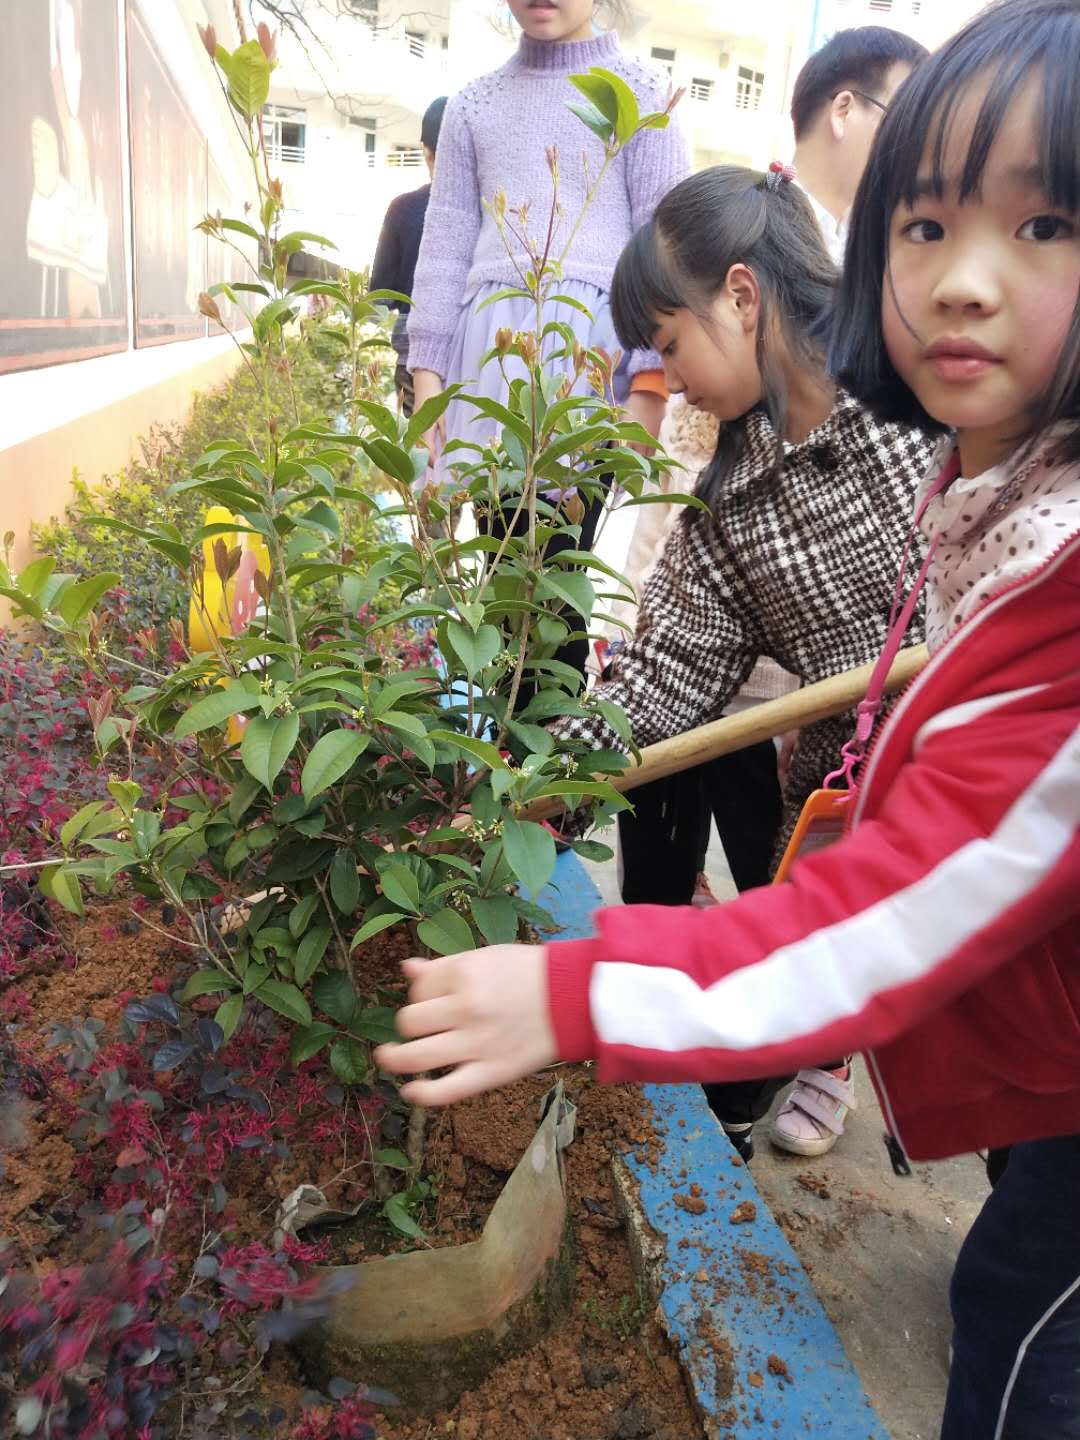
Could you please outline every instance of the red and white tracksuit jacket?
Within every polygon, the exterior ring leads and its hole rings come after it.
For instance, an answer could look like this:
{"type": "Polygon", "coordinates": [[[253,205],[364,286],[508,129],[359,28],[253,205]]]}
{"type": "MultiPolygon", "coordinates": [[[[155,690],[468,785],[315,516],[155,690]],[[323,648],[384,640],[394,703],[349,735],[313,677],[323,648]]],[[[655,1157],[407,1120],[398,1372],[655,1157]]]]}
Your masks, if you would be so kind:
{"type": "Polygon", "coordinates": [[[790,881],[706,910],[643,906],[600,910],[595,939],[554,943],[547,950],[550,1008],[560,1053],[567,1060],[596,1057],[603,1081],[721,1081],[770,1076],[817,1063],[821,1056],[865,1049],[888,1127],[912,1158],[924,1159],[1080,1131],[1080,467],[1060,468],[1046,450],[1034,462],[957,482],[928,507],[923,528],[942,537],[927,581],[931,660],[896,706],[867,761],[844,839],[796,865],[790,881]]]}

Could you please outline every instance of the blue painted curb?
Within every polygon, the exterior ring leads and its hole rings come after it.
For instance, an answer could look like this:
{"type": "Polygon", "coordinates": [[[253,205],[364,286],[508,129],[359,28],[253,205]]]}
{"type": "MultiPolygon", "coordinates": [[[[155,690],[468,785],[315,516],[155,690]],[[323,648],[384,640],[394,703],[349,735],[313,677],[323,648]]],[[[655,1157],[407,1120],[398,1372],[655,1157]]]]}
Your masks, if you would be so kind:
{"type": "MultiPolygon", "coordinates": [[[[711,1437],[738,1436],[742,1440],[794,1440],[806,1435],[840,1440],[889,1440],[800,1262],[757,1189],[748,1168],[738,1161],[697,1085],[645,1086],[662,1150],[655,1170],[632,1154],[624,1158],[638,1189],[641,1215],[664,1242],[659,1303],[711,1437]]],[[[562,936],[575,939],[592,933],[591,916],[601,898],[576,855],[560,855],[552,885],[538,899],[559,921],[562,936]]]]}

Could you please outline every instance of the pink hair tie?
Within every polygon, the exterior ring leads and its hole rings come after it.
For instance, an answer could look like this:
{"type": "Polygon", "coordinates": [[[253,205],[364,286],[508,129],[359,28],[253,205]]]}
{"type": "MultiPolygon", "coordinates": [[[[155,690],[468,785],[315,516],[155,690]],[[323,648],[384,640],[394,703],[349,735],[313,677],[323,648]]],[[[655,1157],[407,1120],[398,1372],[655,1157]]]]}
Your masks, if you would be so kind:
{"type": "Polygon", "coordinates": [[[774,160],[769,166],[765,178],[766,188],[771,191],[777,191],[782,184],[791,182],[795,177],[795,169],[792,165],[782,163],[774,160]]]}

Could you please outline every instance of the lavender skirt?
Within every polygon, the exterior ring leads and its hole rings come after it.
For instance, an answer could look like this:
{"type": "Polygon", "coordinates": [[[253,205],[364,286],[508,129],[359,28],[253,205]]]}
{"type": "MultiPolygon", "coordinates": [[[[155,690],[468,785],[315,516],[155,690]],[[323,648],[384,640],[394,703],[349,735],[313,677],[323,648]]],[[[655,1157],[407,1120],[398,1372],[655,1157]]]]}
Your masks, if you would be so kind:
{"type": "MultiPolygon", "coordinates": [[[[504,326],[516,332],[535,330],[535,307],[528,299],[506,298],[480,309],[476,308],[489,296],[506,286],[493,283],[480,286],[465,298],[453,338],[446,383],[464,382],[474,394],[484,395],[505,405],[507,398],[502,368],[510,381],[526,376],[523,364],[515,357],[508,358],[501,369],[495,358],[481,368],[482,358],[494,347],[496,331],[504,326]]],[[[601,347],[610,355],[620,349],[611,317],[608,293],[586,282],[567,280],[558,289],[588,309],[588,315],[569,305],[556,304],[545,307],[544,324],[554,320],[568,324],[583,347],[601,347]]],[[[463,401],[453,400],[446,413],[447,442],[457,438],[479,446],[488,443],[498,430],[498,424],[463,401]]],[[[629,390],[628,356],[622,356],[614,378],[615,397],[621,404],[629,390]]],[[[461,450],[446,458],[461,464],[476,458],[475,452],[461,450]]],[[[562,336],[549,335],[545,344],[545,355],[563,346],[562,336]]],[[[581,376],[573,393],[584,394],[591,392],[587,380],[581,376]]],[[[442,456],[435,466],[437,479],[448,478],[442,456]]],[[[569,363],[565,359],[551,362],[551,367],[570,372],[569,363]]]]}

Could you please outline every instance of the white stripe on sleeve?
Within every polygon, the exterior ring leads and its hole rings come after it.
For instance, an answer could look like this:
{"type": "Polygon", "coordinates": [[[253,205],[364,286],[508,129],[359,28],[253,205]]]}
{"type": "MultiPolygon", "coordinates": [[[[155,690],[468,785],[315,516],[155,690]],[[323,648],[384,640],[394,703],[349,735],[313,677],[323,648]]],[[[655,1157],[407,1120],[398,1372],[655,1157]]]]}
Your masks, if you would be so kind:
{"type": "Polygon", "coordinates": [[[704,988],[679,969],[610,962],[596,963],[590,985],[590,1006],[594,1025],[601,1042],[673,1053],[700,1048],[741,1051],[789,1041],[859,1013],[874,996],[921,978],[1038,887],[1062,857],[1080,827],[1080,727],[1017,799],[990,836],[969,841],[913,884],[848,917],[739,970],[704,988]]]}

